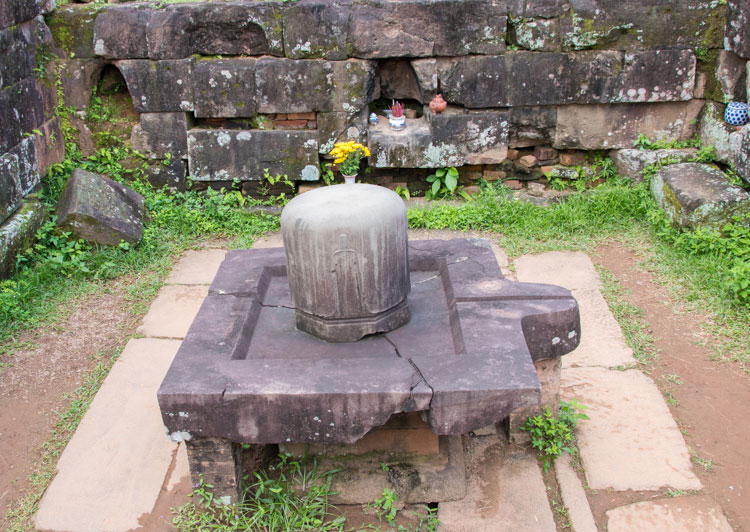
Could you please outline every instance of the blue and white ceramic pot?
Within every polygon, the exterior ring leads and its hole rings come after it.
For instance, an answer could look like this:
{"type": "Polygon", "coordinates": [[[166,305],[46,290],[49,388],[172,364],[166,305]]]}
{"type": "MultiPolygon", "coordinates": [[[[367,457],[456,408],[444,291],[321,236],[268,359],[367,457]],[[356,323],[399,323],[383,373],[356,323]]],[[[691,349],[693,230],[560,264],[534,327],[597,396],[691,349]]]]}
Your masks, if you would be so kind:
{"type": "Polygon", "coordinates": [[[732,102],[727,105],[725,112],[725,122],[734,126],[743,126],[749,121],[748,110],[748,104],[744,102],[732,102]]]}

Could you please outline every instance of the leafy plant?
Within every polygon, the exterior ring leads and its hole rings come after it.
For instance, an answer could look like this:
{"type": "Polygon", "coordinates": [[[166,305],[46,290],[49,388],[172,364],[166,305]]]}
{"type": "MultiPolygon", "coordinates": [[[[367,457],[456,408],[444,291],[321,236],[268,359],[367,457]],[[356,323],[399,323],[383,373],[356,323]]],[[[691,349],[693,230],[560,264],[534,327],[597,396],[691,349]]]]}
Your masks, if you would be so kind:
{"type": "Polygon", "coordinates": [[[634,143],[634,147],[644,150],[675,149],[680,149],[696,147],[700,147],[701,143],[700,139],[676,140],[667,140],[663,138],[653,141],[643,134],[640,134],[634,143]]]}
{"type": "Polygon", "coordinates": [[[398,195],[403,198],[403,199],[408,201],[411,197],[410,191],[409,191],[408,187],[402,187],[401,185],[397,185],[394,191],[398,195]]]}
{"type": "Polygon", "coordinates": [[[435,173],[430,175],[426,178],[427,182],[431,184],[431,188],[426,193],[427,200],[449,197],[457,194],[468,201],[472,198],[458,185],[459,171],[454,167],[445,168],[437,169],[435,173]]]}
{"type": "MultiPolygon", "coordinates": [[[[417,513],[418,522],[414,527],[401,524],[396,525],[396,519],[398,512],[398,496],[396,492],[386,487],[383,489],[382,496],[374,500],[369,506],[376,509],[378,518],[381,520],[385,519],[389,526],[396,527],[396,532],[437,532],[440,522],[436,516],[437,509],[424,507],[425,513],[417,513]]],[[[390,467],[386,464],[382,462],[381,469],[386,472],[390,471],[390,467]]],[[[380,527],[369,526],[367,529],[376,530],[380,530],[380,527]]],[[[391,527],[391,531],[395,530],[391,527]]]]}
{"type": "Polygon", "coordinates": [[[554,416],[548,406],[543,414],[531,417],[523,425],[522,430],[529,431],[533,447],[539,451],[545,473],[549,468],[552,462],[564,452],[573,453],[574,429],[580,419],[589,419],[585,414],[577,412],[578,408],[582,410],[587,408],[574,399],[568,403],[561,400],[558,417],[554,416]]]}

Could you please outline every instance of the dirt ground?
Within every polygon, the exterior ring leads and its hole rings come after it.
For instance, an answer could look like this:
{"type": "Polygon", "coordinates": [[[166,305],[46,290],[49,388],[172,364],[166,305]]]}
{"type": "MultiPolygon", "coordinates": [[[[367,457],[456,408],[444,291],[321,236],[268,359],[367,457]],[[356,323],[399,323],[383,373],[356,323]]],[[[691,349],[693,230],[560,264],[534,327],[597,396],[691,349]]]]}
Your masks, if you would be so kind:
{"type": "MultiPolygon", "coordinates": [[[[750,462],[747,454],[750,429],[745,413],[750,401],[750,378],[735,365],[711,361],[711,348],[699,346],[700,323],[706,318],[697,314],[677,313],[666,289],[655,284],[651,275],[641,267],[636,254],[616,243],[600,248],[593,257],[595,262],[609,269],[630,293],[626,299],[642,309],[660,355],[650,376],[665,390],[666,385],[679,403],[670,407],[685,435],[686,442],[698,458],[712,461],[708,472],[697,462],[694,466],[704,486],[704,492],[718,502],[736,530],[750,532],[750,462]]],[[[26,333],[21,339],[31,345],[11,355],[13,365],[0,372],[0,523],[9,506],[17,500],[28,486],[28,478],[40,456],[42,442],[49,436],[58,414],[68,409],[69,401],[65,396],[80,386],[85,373],[95,366],[97,353],[110,354],[132,334],[142,318],[127,311],[124,289],[129,281],[125,279],[113,284],[109,292],[77,302],[67,318],[51,330],[26,333]]],[[[588,491],[591,506],[600,529],[605,530],[607,510],[631,502],[666,496],[665,492],[613,493],[588,491]]],[[[171,520],[170,508],[183,503],[190,490],[189,482],[183,482],[172,496],[160,498],[153,513],[142,517],[140,530],[167,531],[171,520]]]]}

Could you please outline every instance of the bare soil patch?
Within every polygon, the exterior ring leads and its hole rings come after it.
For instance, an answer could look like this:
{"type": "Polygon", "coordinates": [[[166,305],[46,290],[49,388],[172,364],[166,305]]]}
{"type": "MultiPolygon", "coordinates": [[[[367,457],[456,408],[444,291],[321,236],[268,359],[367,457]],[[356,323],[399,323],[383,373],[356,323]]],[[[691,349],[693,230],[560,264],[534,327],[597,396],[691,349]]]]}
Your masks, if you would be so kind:
{"type": "MultiPolygon", "coordinates": [[[[750,462],[748,458],[748,442],[750,438],[750,424],[747,417],[747,407],[750,403],[750,377],[733,364],[712,361],[711,341],[701,330],[701,324],[708,322],[708,317],[695,312],[684,311],[671,300],[668,290],[654,282],[652,275],[641,266],[639,257],[631,250],[615,243],[599,248],[593,260],[611,271],[629,292],[625,299],[641,309],[648,324],[659,356],[650,375],[663,391],[669,391],[678,403],[669,405],[673,416],[681,427],[685,440],[693,455],[694,468],[704,486],[703,492],[718,502],[735,530],[750,531],[750,462]]],[[[602,528],[606,523],[605,512],[620,505],[667,495],[663,492],[598,493],[588,492],[597,523],[602,528]]]]}
{"type": "Polygon", "coordinates": [[[109,356],[133,334],[142,316],[133,314],[127,310],[125,287],[133,282],[133,278],[125,277],[108,285],[106,292],[72,301],[66,317],[49,330],[29,331],[16,339],[26,346],[4,359],[11,364],[0,373],[0,481],[0,522],[4,522],[5,512],[24,492],[28,486],[28,478],[41,454],[41,445],[49,435],[59,415],[69,407],[70,402],[65,396],[80,386],[84,377],[97,363],[97,355],[109,356]]]}

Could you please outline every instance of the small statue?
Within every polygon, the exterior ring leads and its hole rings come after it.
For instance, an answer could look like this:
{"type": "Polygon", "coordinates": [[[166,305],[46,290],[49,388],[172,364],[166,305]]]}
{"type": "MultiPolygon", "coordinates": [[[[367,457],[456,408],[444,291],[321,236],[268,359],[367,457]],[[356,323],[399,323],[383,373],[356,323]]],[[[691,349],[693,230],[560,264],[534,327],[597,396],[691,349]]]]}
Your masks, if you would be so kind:
{"type": "Polygon", "coordinates": [[[445,110],[447,106],[447,102],[443,98],[441,94],[439,94],[430,102],[429,107],[433,113],[440,113],[445,110]]]}

